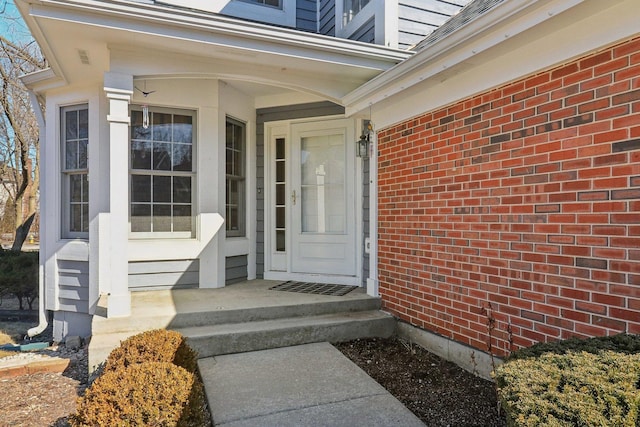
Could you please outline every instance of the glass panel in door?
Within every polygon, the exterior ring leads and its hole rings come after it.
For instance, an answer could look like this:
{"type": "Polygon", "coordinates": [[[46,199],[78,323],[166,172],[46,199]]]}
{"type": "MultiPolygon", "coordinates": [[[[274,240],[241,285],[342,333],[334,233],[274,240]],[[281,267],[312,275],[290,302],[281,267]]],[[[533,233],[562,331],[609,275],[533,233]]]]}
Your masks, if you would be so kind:
{"type": "Polygon", "coordinates": [[[301,166],[301,233],[317,233],[344,234],[346,229],[345,160],[345,139],[343,134],[323,135],[305,137],[301,138],[300,162],[301,166]]]}

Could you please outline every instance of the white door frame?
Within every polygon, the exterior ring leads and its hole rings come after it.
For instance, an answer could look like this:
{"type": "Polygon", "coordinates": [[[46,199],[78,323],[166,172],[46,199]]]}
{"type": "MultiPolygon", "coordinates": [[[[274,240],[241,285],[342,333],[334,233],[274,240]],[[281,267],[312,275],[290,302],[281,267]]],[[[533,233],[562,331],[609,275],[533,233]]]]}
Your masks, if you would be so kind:
{"type": "MultiPolygon", "coordinates": [[[[318,123],[345,118],[341,116],[327,116],[327,117],[269,122],[264,124],[264,268],[264,278],[270,280],[289,280],[304,281],[362,286],[362,221],[362,160],[356,157],[355,138],[353,142],[347,140],[347,156],[353,155],[355,165],[354,178],[355,248],[356,254],[355,261],[355,275],[349,276],[326,273],[321,274],[305,273],[292,273],[291,268],[291,217],[287,214],[286,225],[287,234],[285,254],[276,252],[274,239],[275,221],[275,196],[274,192],[275,184],[275,139],[280,138],[285,138],[289,157],[291,152],[290,145],[294,141],[291,127],[295,124],[318,123]]],[[[291,159],[287,158],[286,174],[288,180],[291,175],[291,159]]],[[[353,127],[353,136],[358,124],[358,119],[347,119],[353,127]]],[[[286,188],[287,202],[290,203],[291,188],[288,182],[286,188]]],[[[291,212],[288,207],[287,213],[291,212]]]]}

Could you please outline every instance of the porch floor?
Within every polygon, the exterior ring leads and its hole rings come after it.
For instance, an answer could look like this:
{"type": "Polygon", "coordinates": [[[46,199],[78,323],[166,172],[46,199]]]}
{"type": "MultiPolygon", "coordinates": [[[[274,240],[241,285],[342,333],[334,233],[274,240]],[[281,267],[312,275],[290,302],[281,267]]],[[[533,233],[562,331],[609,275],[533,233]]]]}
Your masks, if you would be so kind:
{"type": "Polygon", "coordinates": [[[138,317],[156,313],[160,306],[166,314],[174,314],[188,312],[203,312],[259,308],[290,306],[318,303],[339,299],[353,301],[358,300],[375,299],[366,294],[365,288],[357,287],[346,295],[340,297],[273,290],[268,289],[283,282],[281,281],[259,280],[249,280],[221,288],[209,289],[185,289],[132,292],[132,317],[138,317]]]}

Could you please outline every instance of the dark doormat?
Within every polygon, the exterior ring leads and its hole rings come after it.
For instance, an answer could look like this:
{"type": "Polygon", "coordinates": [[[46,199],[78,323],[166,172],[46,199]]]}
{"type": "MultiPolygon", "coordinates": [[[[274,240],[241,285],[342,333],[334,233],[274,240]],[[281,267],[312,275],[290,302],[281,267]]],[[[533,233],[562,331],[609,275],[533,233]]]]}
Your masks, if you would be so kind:
{"type": "Polygon", "coordinates": [[[292,281],[287,281],[269,288],[270,290],[274,290],[292,292],[314,294],[336,296],[343,296],[357,288],[356,286],[340,285],[331,284],[315,283],[292,281]]]}

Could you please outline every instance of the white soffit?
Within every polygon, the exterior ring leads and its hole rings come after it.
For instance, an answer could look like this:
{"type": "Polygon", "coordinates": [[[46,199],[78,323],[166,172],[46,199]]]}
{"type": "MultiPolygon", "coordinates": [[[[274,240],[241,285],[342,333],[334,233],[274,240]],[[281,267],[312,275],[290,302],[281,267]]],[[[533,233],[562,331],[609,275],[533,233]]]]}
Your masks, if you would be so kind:
{"type": "Polygon", "coordinates": [[[209,13],[129,1],[61,0],[44,0],[30,3],[28,15],[37,20],[55,20],[108,30],[122,31],[135,35],[145,35],[162,38],[169,51],[175,41],[209,45],[237,51],[236,55],[249,55],[253,52],[262,53],[304,61],[328,63],[339,66],[368,69],[372,71],[383,71],[412,55],[412,53],[375,45],[346,40],[250,22],[209,13]]]}

